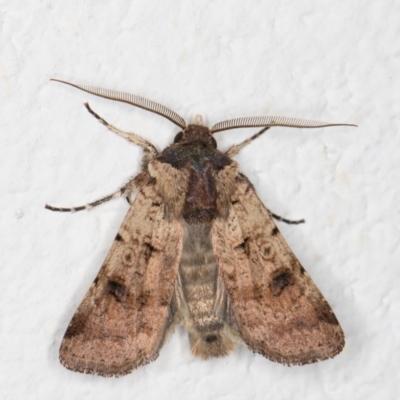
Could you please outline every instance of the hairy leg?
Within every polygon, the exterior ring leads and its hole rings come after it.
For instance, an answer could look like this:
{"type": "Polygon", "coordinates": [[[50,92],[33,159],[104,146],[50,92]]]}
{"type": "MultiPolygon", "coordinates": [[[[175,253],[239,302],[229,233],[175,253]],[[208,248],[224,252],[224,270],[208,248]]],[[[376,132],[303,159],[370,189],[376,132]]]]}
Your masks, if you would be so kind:
{"type": "Polygon", "coordinates": [[[241,143],[237,145],[233,145],[232,147],[227,150],[225,154],[229,157],[232,157],[237,154],[240,150],[267,131],[271,127],[265,127],[257,133],[251,137],[247,139],[241,143]]]}
{"type": "Polygon", "coordinates": [[[91,114],[101,123],[105,126],[111,131],[133,143],[134,143],[148,150],[154,156],[158,155],[158,152],[153,144],[152,144],[138,135],[122,131],[110,124],[91,109],[88,103],[83,103],[89,112],[91,114]]]}
{"type": "MultiPolygon", "coordinates": [[[[74,212],[84,210],[89,210],[112,199],[120,197],[124,195],[128,195],[134,190],[142,186],[143,183],[149,174],[142,172],[132,179],[118,191],[95,201],[82,206],[73,207],[67,208],[60,207],[56,207],[46,204],[45,208],[52,211],[67,212],[74,212]]],[[[129,204],[131,202],[128,200],[129,204]]]]}

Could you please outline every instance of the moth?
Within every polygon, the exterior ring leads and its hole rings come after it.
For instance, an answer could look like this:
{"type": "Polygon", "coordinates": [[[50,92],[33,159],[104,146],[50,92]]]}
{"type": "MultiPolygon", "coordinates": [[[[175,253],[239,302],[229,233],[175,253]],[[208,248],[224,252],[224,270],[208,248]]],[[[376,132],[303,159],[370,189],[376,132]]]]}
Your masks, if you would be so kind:
{"type": "Polygon", "coordinates": [[[111,125],[85,104],[88,111],[110,130],[144,149],[141,172],[115,193],[81,207],[61,208],[45,204],[48,210],[70,212],[90,209],[112,199],[137,193],[101,268],[68,326],[60,348],[60,363],[70,370],[106,376],[121,376],[156,359],[165,341],[179,324],[188,331],[192,355],[205,359],[224,356],[241,344],[273,361],[289,365],[303,365],[330,358],[338,354],[344,347],[344,334],[330,306],[291,250],[274,223],[273,218],[289,223],[299,223],[304,221],[289,221],[274,214],[263,205],[250,181],[239,170],[238,163],[232,159],[239,151],[270,128],[275,126],[309,128],[346,125],[270,116],[238,118],[218,123],[210,128],[205,127],[201,116],[196,116],[189,126],[182,117],[162,105],[135,95],[60,81],[95,95],[131,104],[165,117],[180,128],[172,144],[159,153],[153,144],[138,135],[122,131],[111,125]],[[261,131],[225,152],[218,151],[214,133],[241,127],[263,127],[261,131]]]}

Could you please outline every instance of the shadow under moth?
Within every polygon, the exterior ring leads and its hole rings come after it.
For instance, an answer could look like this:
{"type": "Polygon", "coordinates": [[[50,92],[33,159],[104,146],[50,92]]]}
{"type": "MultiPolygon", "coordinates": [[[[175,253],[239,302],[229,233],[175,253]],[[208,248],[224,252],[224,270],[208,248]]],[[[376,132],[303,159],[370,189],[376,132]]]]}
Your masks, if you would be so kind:
{"type": "Polygon", "coordinates": [[[204,126],[202,116],[196,116],[192,124],[187,125],[182,117],[162,105],[134,95],[60,81],[95,95],[131,104],[161,115],[181,128],[173,143],[161,152],[153,145],[138,135],[121,131],[108,123],[85,104],[89,112],[111,131],[144,148],[141,172],[115,193],[81,207],[63,208],[46,205],[47,210],[70,212],[86,210],[117,197],[126,196],[129,202],[131,192],[138,191],[100,270],[67,328],[60,350],[60,362],[70,370],[106,376],[121,376],[156,359],[167,337],[181,324],[188,330],[191,350],[195,356],[205,359],[228,355],[239,343],[273,361],[289,365],[303,365],[333,357],[344,348],[344,334],[330,306],[291,250],[275,225],[273,218],[290,223],[305,222],[286,220],[270,212],[259,199],[252,184],[239,170],[238,163],[232,159],[242,148],[273,126],[316,128],[345,124],[333,124],[282,117],[250,117],[233,119],[215,124],[211,129],[204,126]],[[214,136],[216,132],[243,127],[264,127],[257,134],[224,152],[219,151],[214,136]]]}

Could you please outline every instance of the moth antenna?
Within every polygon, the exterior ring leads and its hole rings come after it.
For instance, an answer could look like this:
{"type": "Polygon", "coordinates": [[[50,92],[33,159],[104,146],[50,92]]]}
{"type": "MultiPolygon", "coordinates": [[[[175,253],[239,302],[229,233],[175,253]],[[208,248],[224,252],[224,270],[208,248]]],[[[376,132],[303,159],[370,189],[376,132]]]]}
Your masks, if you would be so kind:
{"type": "Polygon", "coordinates": [[[285,117],[273,116],[260,116],[258,117],[249,117],[237,118],[220,122],[212,126],[211,131],[213,133],[231,129],[250,127],[265,127],[280,126],[284,127],[307,128],[317,128],[335,126],[352,126],[357,127],[357,125],[344,123],[334,123],[322,122],[285,117]]]}
{"type": "Polygon", "coordinates": [[[74,87],[97,96],[130,104],[152,112],[160,115],[168,119],[175,124],[184,129],[186,126],[185,120],[179,115],[170,109],[160,104],[144,98],[142,97],[127,93],[85,85],[80,85],[57,79],[52,78],[50,80],[67,84],[74,87]]]}

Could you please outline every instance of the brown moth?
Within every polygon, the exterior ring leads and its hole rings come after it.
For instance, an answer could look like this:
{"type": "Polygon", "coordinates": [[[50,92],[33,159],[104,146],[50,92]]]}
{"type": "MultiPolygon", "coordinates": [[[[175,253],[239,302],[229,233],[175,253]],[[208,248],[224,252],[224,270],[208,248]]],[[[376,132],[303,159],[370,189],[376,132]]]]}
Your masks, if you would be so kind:
{"type": "Polygon", "coordinates": [[[89,112],[110,130],[144,148],[142,171],[117,192],[84,206],[71,208],[62,208],[45,205],[49,210],[70,212],[88,209],[120,196],[129,196],[134,190],[138,191],[99,273],[70,322],[60,348],[60,361],[67,369],[104,376],[121,376],[156,359],[166,339],[180,323],[188,330],[192,354],[203,359],[224,356],[241,344],[273,361],[288,365],[307,364],[333,357],[344,347],[344,334],[330,306],[291,250],[275,225],[273,218],[290,223],[299,223],[304,221],[288,221],[270,212],[259,199],[252,184],[239,170],[238,163],[231,158],[241,149],[272,126],[314,128],[350,124],[333,124],[278,117],[255,117],[234,119],[215,124],[211,129],[204,125],[200,115],[188,126],[182,117],[162,105],[134,95],[68,83],[73,86],[95,95],[131,104],[164,116],[181,128],[172,145],[159,153],[152,144],[135,134],[123,132],[109,124],[85,104],[89,112]],[[224,153],[218,150],[213,133],[240,127],[265,127],[254,136],[224,153]]]}

